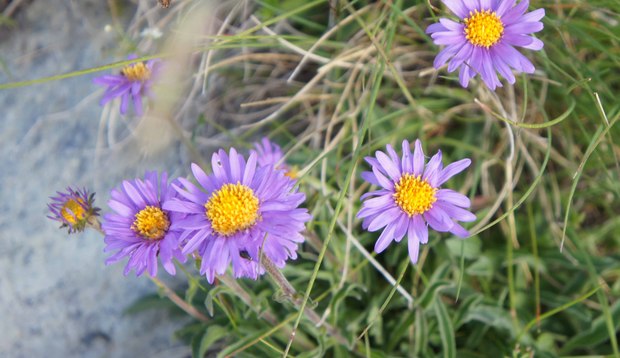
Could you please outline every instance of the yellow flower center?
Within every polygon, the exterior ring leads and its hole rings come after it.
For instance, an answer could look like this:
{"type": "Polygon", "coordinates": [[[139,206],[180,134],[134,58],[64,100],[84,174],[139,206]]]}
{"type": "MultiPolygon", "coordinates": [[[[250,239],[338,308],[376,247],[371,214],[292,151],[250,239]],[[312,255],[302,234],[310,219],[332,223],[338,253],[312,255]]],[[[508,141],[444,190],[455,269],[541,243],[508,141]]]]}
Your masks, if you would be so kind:
{"type": "Polygon", "coordinates": [[[504,31],[504,26],[500,19],[496,14],[490,10],[485,10],[481,11],[475,10],[474,12],[470,12],[470,16],[464,19],[465,27],[465,34],[468,41],[473,45],[488,48],[498,42],[502,36],[504,31]]]}
{"type": "Polygon", "coordinates": [[[146,239],[159,240],[163,238],[169,228],[170,224],[166,213],[163,212],[160,208],[153,206],[147,206],[135,215],[135,220],[131,227],[132,230],[146,239]]]}
{"type": "Polygon", "coordinates": [[[121,74],[129,80],[132,81],[145,81],[150,78],[151,72],[145,64],[141,62],[132,64],[125,67],[121,70],[121,74]]]}
{"type": "Polygon", "coordinates": [[[84,219],[86,212],[82,205],[86,205],[85,204],[84,200],[80,198],[76,199],[71,199],[66,201],[62,207],[60,211],[61,216],[70,224],[73,225],[77,224],[78,221],[84,219]]]}
{"type": "Polygon", "coordinates": [[[435,195],[438,189],[432,187],[426,180],[421,180],[421,176],[414,176],[410,174],[404,174],[395,186],[395,192],[393,195],[394,200],[399,207],[410,217],[415,215],[422,214],[431,209],[434,202],[437,200],[435,195]]]}
{"type": "Polygon", "coordinates": [[[212,194],[205,206],[207,218],[210,220],[212,229],[222,235],[227,236],[250,227],[255,223],[258,218],[259,199],[255,195],[252,189],[237,182],[237,184],[226,184],[212,194]]]}

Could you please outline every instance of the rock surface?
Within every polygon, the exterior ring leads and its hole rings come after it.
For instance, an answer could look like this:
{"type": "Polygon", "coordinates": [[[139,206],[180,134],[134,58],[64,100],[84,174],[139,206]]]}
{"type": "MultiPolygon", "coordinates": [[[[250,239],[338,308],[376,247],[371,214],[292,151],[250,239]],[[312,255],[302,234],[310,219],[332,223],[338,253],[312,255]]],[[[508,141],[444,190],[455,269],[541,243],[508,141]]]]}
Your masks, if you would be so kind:
{"type": "MultiPolygon", "coordinates": [[[[0,322],[0,357],[181,357],[190,355],[187,347],[171,336],[184,322],[158,311],[148,311],[130,316],[123,316],[123,310],[140,297],[157,290],[146,277],[122,276],[123,263],[106,267],[102,235],[92,232],[68,236],[56,223],[46,219],[48,197],[68,186],[83,186],[96,191],[97,205],[107,211],[108,191],[123,179],[142,175],[145,169],[179,170],[178,148],[173,148],[165,155],[147,160],[129,145],[110,145],[105,134],[108,127],[98,104],[101,90],[91,83],[95,74],[0,91],[0,184],[0,322]]],[[[102,65],[120,59],[114,51],[115,35],[103,30],[111,21],[106,1],[94,0],[83,1],[47,0],[31,2],[17,14],[18,25],[0,43],[0,83],[44,77],[102,65]]],[[[123,120],[118,119],[114,133],[123,133],[123,120]]],[[[130,16],[133,9],[124,9],[130,16]]]]}

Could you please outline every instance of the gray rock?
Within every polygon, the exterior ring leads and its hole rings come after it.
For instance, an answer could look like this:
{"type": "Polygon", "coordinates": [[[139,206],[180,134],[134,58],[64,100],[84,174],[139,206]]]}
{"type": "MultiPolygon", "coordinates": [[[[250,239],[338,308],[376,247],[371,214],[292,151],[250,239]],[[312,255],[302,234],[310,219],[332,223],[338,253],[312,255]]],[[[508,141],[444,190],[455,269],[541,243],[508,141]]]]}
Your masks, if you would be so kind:
{"type": "MultiPolygon", "coordinates": [[[[64,80],[0,91],[0,184],[0,331],[0,357],[135,357],[139,356],[180,357],[189,355],[187,347],[172,337],[173,332],[186,323],[157,310],[124,317],[122,311],[139,297],[157,290],[146,277],[122,276],[123,263],[105,267],[104,243],[100,234],[92,232],[67,236],[65,230],[58,230],[58,224],[46,219],[48,197],[69,185],[87,187],[97,192],[97,204],[105,210],[109,190],[121,180],[142,175],[145,169],[165,169],[179,172],[179,148],[173,148],[165,154],[145,161],[129,144],[96,150],[102,110],[98,103],[98,87],[91,83],[94,74],[64,80]]],[[[119,58],[113,58],[114,35],[102,30],[110,20],[106,1],[45,0],[33,2],[18,13],[18,26],[0,42],[0,60],[9,72],[0,72],[0,83],[43,77],[106,64],[119,58]]]]}

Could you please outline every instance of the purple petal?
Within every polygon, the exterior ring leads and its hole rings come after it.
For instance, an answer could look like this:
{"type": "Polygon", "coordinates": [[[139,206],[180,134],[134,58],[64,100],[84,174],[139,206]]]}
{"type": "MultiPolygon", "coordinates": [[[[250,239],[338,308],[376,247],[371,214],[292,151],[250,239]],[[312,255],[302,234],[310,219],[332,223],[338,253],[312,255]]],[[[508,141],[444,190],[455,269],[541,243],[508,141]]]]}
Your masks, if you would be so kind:
{"type": "Polygon", "coordinates": [[[469,81],[472,77],[471,72],[472,72],[470,68],[467,64],[467,62],[460,67],[459,78],[459,83],[460,83],[462,87],[467,88],[468,86],[469,81]]]}
{"type": "Polygon", "coordinates": [[[457,16],[462,19],[466,18],[470,10],[465,5],[462,0],[442,0],[443,3],[457,16]]]}
{"type": "Polygon", "coordinates": [[[447,29],[451,31],[457,32],[461,33],[464,29],[464,25],[460,23],[444,18],[440,18],[439,20],[442,25],[447,29]]]}
{"type": "Polygon", "coordinates": [[[424,168],[424,153],[422,147],[421,142],[418,138],[415,143],[414,151],[413,156],[413,173],[416,177],[422,175],[424,168]]]}
{"type": "Polygon", "coordinates": [[[470,58],[474,48],[472,45],[465,41],[464,44],[460,49],[455,55],[453,59],[449,62],[448,71],[450,73],[457,69],[457,68],[463,64],[463,62],[470,58]]]}
{"type": "Polygon", "coordinates": [[[375,154],[379,162],[392,181],[396,181],[401,177],[401,173],[397,165],[384,153],[378,150],[375,154]]]}
{"type": "Polygon", "coordinates": [[[101,85],[109,86],[113,86],[118,85],[125,82],[126,80],[123,76],[113,75],[102,75],[104,76],[97,77],[93,79],[93,83],[101,85]]]}
{"type": "Polygon", "coordinates": [[[390,225],[384,230],[376,242],[374,249],[375,252],[380,253],[386,249],[389,245],[393,239],[393,234],[395,229],[394,225],[390,225]]]}
{"type": "Polygon", "coordinates": [[[541,50],[544,46],[544,44],[541,40],[534,38],[532,38],[532,42],[529,45],[521,47],[532,50],[537,51],[541,50]]]}
{"type": "Polygon", "coordinates": [[[374,198],[365,200],[363,204],[364,207],[373,208],[383,207],[388,206],[392,206],[394,203],[393,198],[389,195],[382,195],[384,196],[379,196],[374,198]]]}
{"type": "Polygon", "coordinates": [[[126,83],[114,88],[109,88],[104,95],[101,101],[100,100],[100,105],[103,105],[108,102],[115,98],[127,93],[130,89],[131,88],[131,84],[130,83],[126,83]]]}
{"type": "Polygon", "coordinates": [[[488,10],[492,9],[492,4],[491,0],[479,0],[479,6],[481,10],[488,10]]]}
{"type": "Polygon", "coordinates": [[[453,190],[449,189],[441,189],[437,191],[436,196],[437,200],[447,202],[460,207],[467,208],[471,205],[470,199],[466,196],[453,190]]]}
{"type": "Polygon", "coordinates": [[[256,152],[252,151],[250,154],[249,158],[244,170],[242,184],[248,186],[250,185],[254,177],[255,172],[257,163],[257,156],[256,152]]]}
{"type": "Polygon", "coordinates": [[[443,169],[439,172],[437,181],[435,186],[437,187],[441,185],[451,178],[464,170],[469,167],[471,163],[470,159],[466,158],[450,164],[443,169]]]}
{"type": "Polygon", "coordinates": [[[380,186],[380,185],[375,176],[372,172],[366,171],[365,171],[361,173],[361,175],[362,179],[371,184],[378,186],[380,186]]]}
{"type": "Polygon", "coordinates": [[[396,223],[395,226],[394,234],[393,234],[395,242],[400,242],[403,237],[407,232],[409,224],[409,218],[406,214],[401,214],[400,217],[396,223]]]}
{"type": "Polygon", "coordinates": [[[241,174],[241,168],[240,168],[238,155],[235,149],[236,148],[231,148],[230,151],[229,161],[230,163],[230,170],[231,178],[230,176],[231,181],[235,183],[238,182],[242,181],[241,174]]]}
{"type": "Polygon", "coordinates": [[[412,220],[409,224],[409,229],[414,230],[421,244],[426,244],[428,241],[428,228],[422,216],[423,215],[414,215],[412,220]]]}
{"type": "Polygon", "coordinates": [[[504,35],[520,34],[521,35],[529,34],[541,31],[543,28],[542,22],[527,22],[523,23],[519,22],[506,27],[505,30],[504,35]]]}
{"type": "Polygon", "coordinates": [[[502,18],[502,17],[509,9],[513,8],[515,1],[516,0],[504,0],[499,2],[499,6],[497,7],[495,11],[498,17],[502,18]]]}
{"type": "Polygon", "coordinates": [[[510,84],[514,84],[516,80],[510,68],[504,61],[502,58],[494,54],[495,53],[495,49],[491,49],[492,53],[491,57],[493,61],[493,65],[497,70],[510,84]]]}
{"type": "Polygon", "coordinates": [[[501,83],[498,78],[495,70],[493,66],[493,62],[490,56],[490,51],[486,50],[487,51],[482,52],[483,56],[482,66],[483,72],[483,79],[487,85],[491,90],[495,90],[496,87],[502,87],[501,83]]]}
{"type": "Polygon", "coordinates": [[[109,202],[108,200],[108,206],[120,215],[124,217],[133,217],[135,214],[133,210],[124,204],[118,201],[114,200],[110,200],[109,202]]]}
{"type": "Polygon", "coordinates": [[[133,95],[133,99],[135,114],[138,116],[142,116],[143,112],[143,108],[142,99],[140,94],[136,95],[133,95]]]}
{"type": "Polygon", "coordinates": [[[450,230],[454,223],[447,213],[435,204],[430,210],[423,214],[424,218],[433,229],[440,232],[445,232],[450,230]]]}
{"type": "Polygon", "coordinates": [[[426,30],[425,33],[430,35],[431,34],[439,32],[444,32],[449,31],[446,27],[439,23],[435,23],[430,25],[429,25],[426,30]]]}
{"type": "Polygon", "coordinates": [[[470,233],[460,225],[458,223],[454,223],[454,224],[450,230],[450,232],[460,238],[466,238],[470,236],[470,233]]]}
{"type": "Polygon", "coordinates": [[[464,44],[454,44],[456,45],[449,46],[444,49],[441,51],[439,53],[435,58],[433,64],[434,69],[438,69],[442,66],[452,57],[463,47],[466,45],[464,44]]]}
{"type": "Polygon", "coordinates": [[[538,9],[523,15],[519,20],[520,23],[538,22],[540,20],[545,16],[545,10],[543,9],[538,9]]]}
{"type": "Polygon", "coordinates": [[[435,184],[438,178],[438,174],[441,170],[442,162],[442,153],[440,149],[429,161],[427,165],[422,178],[428,182],[433,187],[438,187],[435,184]]]}
{"type": "Polygon", "coordinates": [[[397,217],[400,213],[400,209],[395,208],[391,208],[384,211],[372,219],[371,223],[370,221],[367,231],[373,232],[378,230],[393,222],[395,217],[397,217]]]}
{"type": "Polygon", "coordinates": [[[516,34],[506,34],[502,39],[503,42],[508,45],[523,47],[528,45],[531,44],[533,38],[531,36],[516,34]]]}
{"type": "Polygon", "coordinates": [[[407,140],[403,140],[402,145],[402,155],[401,164],[402,172],[405,173],[412,173],[413,171],[412,160],[412,154],[410,148],[409,143],[407,140]]]}
{"type": "Polygon", "coordinates": [[[130,94],[131,95],[128,91],[121,96],[121,100],[120,113],[124,115],[127,111],[130,98],[130,94]]]}
{"type": "Polygon", "coordinates": [[[386,147],[386,149],[391,160],[398,169],[399,171],[399,177],[401,171],[402,173],[401,160],[400,158],[394,149],[389,143],[386,147]]]}
{"type": "Polygon", "coordinates": [[[511,9],[505,13],[505,15],[501,17],[502,22],[507,26],[519,20],[521,16],[525,13],[529,5],[529,0],[523,0],[511,9]]]}
{"type": "Polygon", "coordinates": [[[408,252],[410,259],[413,264],[416,264],[418,260],[419,254],[419,246],[420,244],[419,239],[415,233],[415,232],[410,229],[409,231],[408,238],[408,252]]]}
{"type": "Polygon", "coordinates": [[[128,181],[123,181],[122,186],[129,198],[137,207],[141,209],[147,206],[147,205],[142,196],[136,189],[132,183],[128,181]]]}
{"type": "Polygon", "coordinates": [[[461,0],[466,8],[468,9],[468,13],[475,10],[480,10],[479,8],[479,4],[478,0],[461,0]]]}
{"type": "Polygon", "coordinates": [[[431,36],[433,38],[433,42],[438,45],[452,45],[463,44],[464,42],[464,37],[462,34],[444,33],[436,33],[431,36]]]}
{"type": "Polygon", "coordinates": [[[392,190],[394,186],[393,182],[389,180],[380,172],[378,167],[373,167],[372,169],[375,177],[381,186],[382,187],[389,190],[392,190]]]}
{"type": "Polygon", "coordinates": [[[465,209],[456,206],[446,202],[439,201],[434,204],[433,208],[437,207],[442,209],[451,218],[458,220],[457,221],[467,222],[476,221],[476,216],[472,213],[465,209]]]}

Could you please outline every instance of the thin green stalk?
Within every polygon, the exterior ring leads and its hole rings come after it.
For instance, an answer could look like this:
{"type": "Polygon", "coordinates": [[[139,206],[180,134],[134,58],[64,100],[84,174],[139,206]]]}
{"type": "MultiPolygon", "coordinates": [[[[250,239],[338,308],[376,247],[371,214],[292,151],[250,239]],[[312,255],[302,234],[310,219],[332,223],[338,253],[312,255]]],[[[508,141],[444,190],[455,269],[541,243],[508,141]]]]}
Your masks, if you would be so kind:
{"type": "MultiPolygon", "coordinates": [[[[362,123],[362,128],[358,135],[358,144],[354,151],[352,164],[348,171],[334,210],[334,214],[329,226],[328,233],[314,269],[307,287],[294,328],[293,334],[294,334],[301,320],[313,286],[316,279],[326,251],[333,236],[334,229],[336,225],[337,219],[343,204],[344,198],[347,193],[354,169],[359,159],[364,136],[368,130],[370,118],[374,109],[381,81],[381,75],[384,70],[384,63],[381,62],[374,74],[372,83],[375,84],[367,111],[362,123]]],[[[287,357],[294,338],[293,335],[288,343],[283,356],[287,357]]]]}

